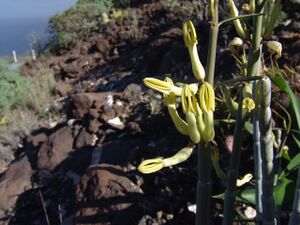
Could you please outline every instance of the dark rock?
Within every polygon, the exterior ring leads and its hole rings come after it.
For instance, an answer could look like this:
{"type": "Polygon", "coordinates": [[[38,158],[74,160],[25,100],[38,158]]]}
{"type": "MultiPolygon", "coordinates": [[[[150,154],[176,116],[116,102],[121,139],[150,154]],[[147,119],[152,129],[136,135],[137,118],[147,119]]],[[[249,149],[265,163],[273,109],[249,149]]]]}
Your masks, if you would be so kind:
{"type": "Polygon", "coordinates": [[[79,133],[77,137],[76,136],[75,144],[75,148],[78,149],[83,148],[81,147],[89,146],[93,145],[93,135],[91,133],[87,132],[86,128],[82,128],[79,133]]]}
{"type": "Polygon", "coordinates": [[[80,183],[77,187],[77,192],[78,210],[76,214],[76,224],[89,224],[106,225],[117,224],[128,225],[137,224],[140,209],[137,203],[141,201],[143,194],[140,188],[129,180],[125,175],[121,167],[107,164],[100,164],[99,166],[91,168],[86,175],[83,176],[80,183]]]}
{"type": "Polygon", "coordinates": [[[97,119],[94,119],[89,121],[89,126],[88,128],[91,133],[97,133],[99,131],[100,123],[97,119]]]}
{"type": "Polygon", "coordinates": [[[92,107],[98,109],[103,105],[107,96],[110,95],[116,94],[117,93],[107,92],[102,92],[100,93],[81,93],[74,96],[73,101],[74,108],[73,111],[74,116],[78,118],[82,118],[86,115],[85,114],[89,113],[89,109],[92,107]]]}
{"type": "Polygon", "coordinates": [[[27,157],[23,155],[19,160],[15,161],[11,164],[7,170],[0,178],[0,211],[7,213],[7,212],[11,212],[14,207],[18,197],[21,194],[25,191],[31,188],[31,183],[32,169],[27,157]]]}
{"type": "Polygon", "coordinates": [[[73,149],[73,136],[71,128],[69,126],[65,126],[49,136],[48,141],[43,143],[38,153],[37,166],[40,169],[44,169],[53,170],[58,166],[67,158],[69,154],[73,149]]]}
{"type": "Polygon", "coordinates": [[[136,84],[132,83],[134,84],[129,84],[125,89],[123,92],[123,98],[130,102],[136,101],[140,101],[141,98],[143,93],[142,90],[141,86],[137,84],[136,84]]]}

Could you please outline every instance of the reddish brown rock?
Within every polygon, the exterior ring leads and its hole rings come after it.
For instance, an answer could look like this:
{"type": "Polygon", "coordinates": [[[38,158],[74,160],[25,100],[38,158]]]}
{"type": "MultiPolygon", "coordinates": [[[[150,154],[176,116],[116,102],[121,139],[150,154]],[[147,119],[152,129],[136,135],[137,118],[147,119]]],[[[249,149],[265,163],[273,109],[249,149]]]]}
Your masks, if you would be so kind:
{"type": "Polygon", "coordinates": [[[59,95],[64,96],[68,94],[72,89],[72,85],[62,81],[58,82],[56,85],[56,89],[59,95]]]}
{"type": "Polygon", "coordinates": [[[89,146],[93,145],[94,139],[93,135],[91,133],[87,132],[86,128],[82,128],[79,132],[79,133],[76,138],[75,143],[75,148],[78,149],[83,148],[81,147],[89,146]]]}
{"type": "Polygon", "coordinates": [[[139,208],[137,204],[143,196],[141,189],[127,178],[121,167],[107,164],[100,164],[99,166],[91,168],[87,174],[83,176],[80,183],[77,188],[77,192],[78,210],[76,214],[76,224],[88,224],[107,225],[116,224],[131,225],[136,223],[139,208]]]}
{"type": "Polygon", "coordinates": [[[118,93],[106,92],[102,92],[100,93],[81,93],[74,96],[73,101],[74,108],[73,111],[74,116],[78,118],[82,118],[86,115],[85,114],[89,113],[89,109],[92,107],[98,109],[104,104],[105,100],[108,95],[113,95],[118,93]]]}
{"type": "Polygon", "coordinates": [[[62,162],[67,158],[69,154],[73,149],[73,136],[71,128],[69,126],[65,126],[54,133],[50,135],[47,141],[43,143],[38,153],[37,166],[39,169],[43,169],[54,170],[62,162]]]}
{"type": "Polygon", "coordinates": [[[21,194],[25,191],[31,188],[31,183],[32,169],[27,157],[23,156],[18,160],[12,163],[7,170],[4,175],[0,176],[0,212],[8,212],[12,211],[19,196],[21,194]]]}

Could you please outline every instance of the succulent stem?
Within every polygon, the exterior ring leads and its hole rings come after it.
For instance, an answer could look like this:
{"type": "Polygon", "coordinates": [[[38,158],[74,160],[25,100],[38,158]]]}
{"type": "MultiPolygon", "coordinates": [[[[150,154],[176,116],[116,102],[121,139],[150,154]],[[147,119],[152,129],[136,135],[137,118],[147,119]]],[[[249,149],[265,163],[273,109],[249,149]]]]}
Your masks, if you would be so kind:
{"type": "Polygon", "coordinates": [[[288,225],[296,225],[300,224],[300,167],[298,170],[297,181],[297,183],[295,191],[293,206],[293,209],[291,215],[290,220],[288,225]]]}
{"type": "Polygon", "coordinates": [[[272,116],[270,104],[271,102],[271,82],[268,77],[264,77],[263,79],[258,82],[259,94],[259,102],[258,100],[260,106],[259,111],[259,125],[261,136],[261,144],[262,166],[262,184],[263,182],[262,191],[263,221],[263,225],[274,225],[276,222],[274,215],[275,206],[273,194],[274,180],[274,166],[273,161],[274,157],[273,148],[273,139],[271,123],[272,118],[270,117],[272,116]]]}
{"type": "Polygon", "coordinates": [[[198,150],[198,169],[197,192],[197,202],[196,221],[196,225],[208,225],[210,220],[210,210],[211,188],[211,146],[209,142],[205,145],[203,144],[199,145],[198,150]]]}
{"type": "Polygon", "coordinates": [[[223,223],[221,224],[226,225],[232,225],[234,217],[234,204],[236,196],[236,182],[239,175],[238,172],[240,161],[241,150],[243,137],[243,130],[246,116],[246,112],[242,109],[242,89],[238,92],[240,92],[238,109],[236,115],[236,123],[234,131],[234,136],[233,149],[230,163],[230,167],[227,176],[227,182],[225,194],[224,205],[223,215],[224,215],[223,223]]]}

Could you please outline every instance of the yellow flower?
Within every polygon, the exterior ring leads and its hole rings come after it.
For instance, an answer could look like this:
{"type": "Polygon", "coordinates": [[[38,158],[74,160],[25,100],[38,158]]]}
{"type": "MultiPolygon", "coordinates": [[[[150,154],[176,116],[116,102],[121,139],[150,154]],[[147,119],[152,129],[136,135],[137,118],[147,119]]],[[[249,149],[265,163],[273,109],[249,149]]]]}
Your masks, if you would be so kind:
{"type": "Polygon", "coordinates": [[[205,71],[203,66],[200,61],[198,54],[197,47],[197,38],[195,29],[193,24],[191,21],[187,21],[183,26],[183,34],[185,45],[187,46],[189,53],[191,61],[193,74],[194,74],[195,78],[200,81],[203,81],[205,77],[205,71]]]}
{"type": "Polygon", "coordinates": [[[193,150],[193,146],[190,146],[183,148],[180,150],[174,155],[170,157],[164,159],[162,158],[149,159],[145,160],[139,165],[138,170],[142,173],[147,174],[156,172],[160,170],[165,167],[169,167],[180,163],[186,161],[190,156],[193,150]]]}
{"type": "Polygon", "coordinates": [[[181,95],[181,88],[174,85],[168,82],[164,81],[154,78],[146,78],[143,80],[145,85],[151,88],[164,94],[168,94],[172,92],[176,95],[181,95]]]}
{"type": "Polygon", "coordinates": [[[248,173],[241,178],[242,179],[237,179],[236,186],[239,187],[249,182],[253,177],[254,176],[250,173],[248,173]]]}
{"type": "Polygon", "coordinates": [[[267,46],[272,53],[275,53],[276,57],[276,59],[280,58],[282,54],[282,44],[280,42],[274,41],[268,41],[267,44],[267,46]]]}
{"type": "Polygon", "coordinates": [[[182,99],[182,105],[183,111],[186,115],[189,112],[197,113],[197,102],[196,98],[189,85],[184,85],[183,88],[181,97],[182,99]]]}
{"type": "Polygon", "coordinates": [[[255,108],[255,104],[252,98],[247,97],[243,99],[242,104],[242,109],[247,110],[245,111],[250,112],[255,108]]]}
{"type": "Polygon", "coordinates": [[[196,30],[195,29],[193,24],[190,20],[185,23],[184,22],[183,29],[183,35],[185,44],[187,47],[190,46],[194,45],[198,43],[197,40],[196,30]]]}
{"type": "Polygon", "coordinates": [[[162,158],[157,158],[153,159],[148,159],[143,161],[138,167],[138,171],[140,171],[142,173],[147,174],[159,171],[160,170],[164,167],[162,158]]]}
{"type": "Polygon", "coordinates": [[[204,82],[201,87],[199,92],[199,96],[200,106],[203,112],[214,111],[215,111],[215,96],[213,87],[208,82],[204,82]]]}

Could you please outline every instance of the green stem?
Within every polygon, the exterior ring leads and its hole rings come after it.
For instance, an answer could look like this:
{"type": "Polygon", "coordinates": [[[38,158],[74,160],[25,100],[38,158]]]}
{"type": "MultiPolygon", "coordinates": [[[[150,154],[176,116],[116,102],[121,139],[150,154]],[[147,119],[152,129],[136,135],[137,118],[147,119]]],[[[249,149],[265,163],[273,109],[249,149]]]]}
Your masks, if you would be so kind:
{"type": "MultiPolygon", "coordinates": [[[[263,210],[262,205],[262,166],[261,151],[260,138],[259,123],[258,119],[259,115],[259,110],[255,110],[257,111],[253,114],[253,144],[254,158],[255,178],[255,190],[256,208],[257,214],[256,219],[259,223],[262,219],[262,214],[263,210]]],[[[255,93],[256,86],[257,82],[253,82],[253,93],[255,93]]],[[[255,103],[256,102],[255,95],[253,95],[255,103]]]]}
{"type": "Polygon", "coordinates": [[[274,180],[274,166],[273,161],[274,157],[273,148],[273,139],[271,123],[272,117],[271,109],[270,105],[271,101],[271,82],[268,77],[264,77],[263,79],[258,82],[259,94],[259,125],[261,136],[261,141],[262,169],[262,181],[263,185],[262,187],[262,191],[263,221],[263,225],[273,225],[277,223],[274,217],[275,205],[273,194],[274,180]]]}
{"type": "Polygon", "coordinates": [[[261,14],[261,15],[254,17],[253,37],[252,38],[251,43],[251,47],[249,55],[249,59],[247,71],[248,71],[248,76],[256,76],[258,75],[260,60],[261,52],[260,48],[261,42],[262,28],[263,16],[262,16],[264,9],[264,7],[257,7],[259,11],[255,13],[257,14],[261,14]]]}
{"type": "Polygon", "coordinates": [[[197,202],[196,221],[196,225],[208,225],[210,220],[210,210],[211,188],[211,147],[209,143],[205,145],[200,144],[198,148],[198,170],[197,193],[197,202]]]}
{"type": "Polygon", "coordinates": [[[221,224],[226,225],[232,225],[234,218],[234,204],[236,196],[236,182],[239,175],[238,172],[240,161],[241,150],[243,137],[243,129],[245,121],[246,115],[242,108],[242,99],[243,101],[242,93],[242,89],[238,92],[240,93],[239,100],[239,104],[237,113],[236,124],[234,131],[234,136],[233,149],[230,164],[230,166],[227,177],[227,182],[225,194],[224,205],[223,215],[224,215],[223,223],[221,224]]]}
{"type": "Polygon", "coordinates": [[[288,225],[299,225],[300,223],[300,167],[298,170],[297,181],[297,183],[295,191],[293,206],[293,209],[291,215],[290,220],[288,225]]]}
{"type": "Polygon", "coordinates": [[[206,75],[206,80],[212,85],[214,84],[215,64],[216,60],[217,46],[218,34],[219,28],[218,24],[219,20],[218,15],[218,3],[216,3],[215,6],[215,11],[214,15],[215,15],[212,19],[210,27],[209,36],[208,54],[206,67],[206,71],[207,77],[206,75]]]}

